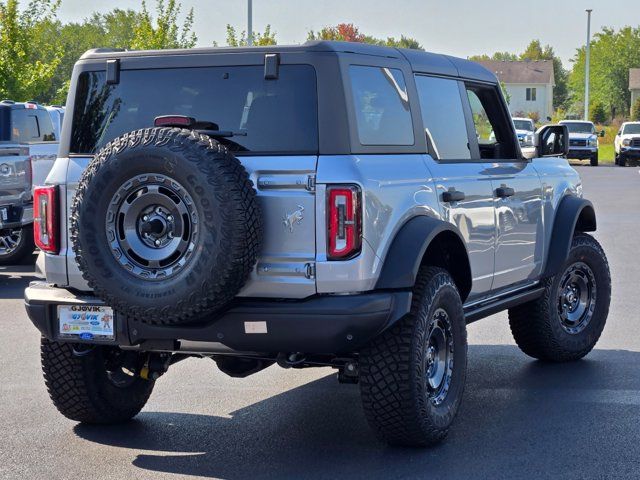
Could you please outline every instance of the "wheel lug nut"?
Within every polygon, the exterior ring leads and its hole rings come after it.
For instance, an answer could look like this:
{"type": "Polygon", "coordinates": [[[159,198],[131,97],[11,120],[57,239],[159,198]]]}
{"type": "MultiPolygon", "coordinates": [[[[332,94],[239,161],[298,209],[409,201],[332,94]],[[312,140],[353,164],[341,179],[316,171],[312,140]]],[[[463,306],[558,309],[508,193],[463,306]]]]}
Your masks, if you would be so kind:
{"type": "Polygon", "coordinates": [[[155,240],[155,242],[154,242],[156,246],[158,246],[162,243],[161,242],[160,240],[155,240]]]}
{"type": "Polygon", "coordinates": [[[168,215],[167,218],[167,220],[171,222],[172,220],[173,222],[173,217],[172,215],[168,215]]]}
{"type": "Polygon", "coordinates": [[[142,219],[143,219],[143,221],[147,222],[149,218],[147,215],[144,215],[142,219]]]}

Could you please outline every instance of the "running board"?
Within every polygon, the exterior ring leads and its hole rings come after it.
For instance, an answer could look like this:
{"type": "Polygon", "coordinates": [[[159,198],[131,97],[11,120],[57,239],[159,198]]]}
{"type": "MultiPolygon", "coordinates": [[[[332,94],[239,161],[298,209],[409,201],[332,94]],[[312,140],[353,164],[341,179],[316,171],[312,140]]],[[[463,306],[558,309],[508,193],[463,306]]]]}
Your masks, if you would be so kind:
{"type": "Polygon", "coordinates": [[[539,298],[544,292],[544,287],[537,287],[504,297],[493,298],[481,303],[472,305],[464,308],[465,318],[467,324],[471,323],[491,315],[510,308],[539,298]]]}

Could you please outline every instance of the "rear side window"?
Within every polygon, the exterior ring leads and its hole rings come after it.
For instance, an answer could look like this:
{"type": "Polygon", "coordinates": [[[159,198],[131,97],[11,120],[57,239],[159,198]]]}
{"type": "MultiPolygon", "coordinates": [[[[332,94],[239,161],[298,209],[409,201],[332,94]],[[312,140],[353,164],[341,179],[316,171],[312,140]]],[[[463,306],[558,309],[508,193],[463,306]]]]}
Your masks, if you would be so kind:
{"type": "Polygon", "coordinates": [[[422,76],[416,76],[416,83],[428,145],[438,159],[449,160],[463,160],[471,158],[469,147],[468,135],[459,84],[456,80],[422,76]]]}
{"type": "Polygon", "coordinates": [[[43,110],[29,109],[15,109],[11,111],[11,141],[18,143],[29,143],[51,141],[55,141],[56,139],[51,119],[47,111],[43,110]]]}
{"type": "Polygon", "coordinates": [[[357,66],[351,66],[349,70],[359,140],[362,145],[413,145],[414,141],[413,127],[407,91],[404,77],[400,70],[381,67],[357,66]]]}
{"type": "Polygon", "coordinates": [[[215,123],[220,130],[232,132],[233,136],[219,139],[232,151],[242,153],[318,153],[317,99],[315,70],[310,65],[282,65],[277,79],[264,80],[264,66],[248,66],[137,70],[122,70],[119,84],[106,84],[105,71],[81,73],[76,92],[70,153],[93,154],[109,141],[127,132],[153,126],[154,118],[163,115],[183,115],[215,123]]]}

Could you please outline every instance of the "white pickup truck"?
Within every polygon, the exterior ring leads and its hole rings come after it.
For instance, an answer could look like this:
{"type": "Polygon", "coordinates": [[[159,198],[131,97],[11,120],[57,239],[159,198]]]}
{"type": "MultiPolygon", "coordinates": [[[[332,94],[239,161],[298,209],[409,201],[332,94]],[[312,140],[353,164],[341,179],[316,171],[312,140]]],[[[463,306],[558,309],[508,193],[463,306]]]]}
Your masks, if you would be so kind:
{"type": "Polygon", "coordinates": [[[58,147],[60,127],[64,111],[63,107],[44,107],[34,102],[20,103],[4,99],[0,104],[0,265],[15,264],[34,251],[34,246],[32,229],[33,221],[33,203],[32,188],[34,184],[42,184],[49,172],[56,158],[58,147]]]}
{"type": "Polygon", "coordinates": [[[640,122],[626,122],[622,124],[614,140],[615,158],[615,164],[621,166],[627,166],[633,162],[637,165],[640,164],[640,122]]]}

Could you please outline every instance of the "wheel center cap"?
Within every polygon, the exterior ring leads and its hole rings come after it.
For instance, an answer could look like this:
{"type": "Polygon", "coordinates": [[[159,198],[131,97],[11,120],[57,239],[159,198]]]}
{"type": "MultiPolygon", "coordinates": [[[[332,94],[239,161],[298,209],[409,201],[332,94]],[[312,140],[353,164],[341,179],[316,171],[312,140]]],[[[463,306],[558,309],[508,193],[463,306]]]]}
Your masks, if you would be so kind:
{"type": "Polygon", "coordinates": [[[142,214],[138,221],[138,230],[140,237],[144,243],[153,248],[162,248],[173,238],[174,226],[173,217],[170,213],[166,212],[160,207],[155,207],[142,214]]]}

